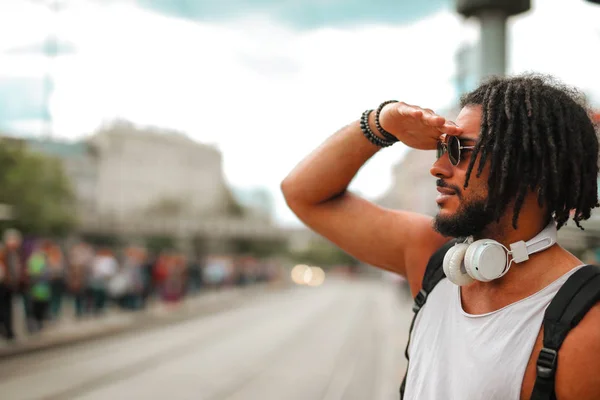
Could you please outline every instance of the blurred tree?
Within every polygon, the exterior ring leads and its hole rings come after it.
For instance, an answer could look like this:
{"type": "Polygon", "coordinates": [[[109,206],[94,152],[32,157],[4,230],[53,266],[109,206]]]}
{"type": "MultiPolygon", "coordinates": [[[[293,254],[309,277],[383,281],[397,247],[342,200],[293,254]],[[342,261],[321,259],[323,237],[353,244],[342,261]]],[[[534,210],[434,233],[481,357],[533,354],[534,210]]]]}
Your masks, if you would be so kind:
{"type": "MultiPolygon", "coordinates": [[[[181,217],[189,213],[193,208],[193,204],[186,199],[173,197],[164,197],[149,205],[143,212],[149,217],[162,217],[166,218],[181,217]]],[[[229,188],[225,188],[223,199],[224,207],[224,211],[227,216],[234,217],[242,217],[246,216],[246,211],[242,205],[235,199],[229,188]]]]}
{"type": "Polygon", "coordinates": [[[301,263],[314,265],[325,268],[338,265],[355,266],[359,264],[358,260],[348,254],[334,245],[327,242],[318,242],[312,244],[310,247],[303,251],[299,252],[295,252],[291,254],[292,257],[296,262],[301,263]]]}
{"type": "Polygon", "coordinates": [[[115,235],[105,234],[100,234],[86,233],[81,236],[82,240],[92,245],[101,247],[116,248],[123,244],[122,239],[115,235]]]}
{"type": "Polygon", "coordinates": [[[225,207],[225,211],[228,216],[235,217],[242,217],[246,216],[246,211],[244,207],[236,200],[229,188],[225,189],[225,198],[224,200],[226,205],[225,207]]]}
{"type": "Polygon", "coordinates": [[[151,253],[156,254],[166,250],[174,250],[176,246],[175,238],[168,236],[153,236],[146,238],[145,243],[147,248],[151,253]]]}
{"type": "Polygon", "coordinates": [[[12,206],[12,220],[6,221],[0,221],[0,230],[11,226],[20,230],[25,234],[38,235],[63,235],[70,231],[76,223],[73,210],[74,204],[74,196],[68,180],[59,161],[42,155],[28,152],[19,141],[0,139],[0,204],[4,203],[12,206]]]}
{"type": "Polygon", "coordinates": [[[256,257],[266,257],[284,255],[288,253],[287,248],[287,242],[284,240],[261,240],[255,239],[251,240],[243,239],[237,239],[232,241],[232,250],[235,254],[244,255],[250,255],[256,257]]]}

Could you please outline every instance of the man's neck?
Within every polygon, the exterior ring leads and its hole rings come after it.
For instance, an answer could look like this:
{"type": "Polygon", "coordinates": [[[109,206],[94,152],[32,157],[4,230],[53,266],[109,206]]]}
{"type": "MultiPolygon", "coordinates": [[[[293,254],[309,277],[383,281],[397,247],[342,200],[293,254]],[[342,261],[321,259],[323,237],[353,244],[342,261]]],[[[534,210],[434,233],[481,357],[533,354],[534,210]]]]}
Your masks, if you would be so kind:
{"type": "Polygon", "coordinates": [[[509,271],[501,278],[488,282],[477,281],[461,289],[464,309],[468,312],[478,314],[491,312],[525,298],[539,291],[569,271],[583,263],[568,251],[556,244],[546,250],[530,256],[530,259],[522,263],[512,263],[509,271]]]}
{"type": "Polygon", "coordinates": [[[547,225],[549,221],[538,218],[533,218],[519,218],[518,225],[518,229],[514,229],[512,225],[512,221],[501,221],[497,223],[490,224],[483,233],[474,237],[475,240],[480,239],[491,239],[497,241],[509,249],[511,244],[521,241],[527,242],[540,233],[547,225]]]}

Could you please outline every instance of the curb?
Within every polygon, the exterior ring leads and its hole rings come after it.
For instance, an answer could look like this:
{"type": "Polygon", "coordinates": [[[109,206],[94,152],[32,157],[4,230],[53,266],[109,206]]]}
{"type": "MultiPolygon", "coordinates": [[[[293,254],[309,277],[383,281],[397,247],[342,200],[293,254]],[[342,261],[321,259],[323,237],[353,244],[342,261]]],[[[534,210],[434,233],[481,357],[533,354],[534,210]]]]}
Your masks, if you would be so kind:
{"type": "Polygon", "coordinates": [[[132,313],[128,315],[124,313],[125,320],[116,322],[107,326],[99,326],[89,331],[81,330],[74,330],[71,334],[60,335],[38,339],[34,338],[29,341],[0,348],[0,362],[25,355],[74,345],[90,341],[99,340],[111,336],[130,333],[138,331],[154,329],[187,321],[191,319],[209,315],[246,304],[248,299],[262,293],[290,289],[287,285],[275,284],[255,287],[230,289],[226,292],[228,296],[224,298],[200,303],[201,298],[208,297],[211,293],[197,295],[200,297],[188,299],[189,302],[198,301],[195,305],[188,303],[186,308],[185,300],[181,305],[181,309],[170,310],[162,314],[156,309],[148,309],[138,314],[132,313]]]}

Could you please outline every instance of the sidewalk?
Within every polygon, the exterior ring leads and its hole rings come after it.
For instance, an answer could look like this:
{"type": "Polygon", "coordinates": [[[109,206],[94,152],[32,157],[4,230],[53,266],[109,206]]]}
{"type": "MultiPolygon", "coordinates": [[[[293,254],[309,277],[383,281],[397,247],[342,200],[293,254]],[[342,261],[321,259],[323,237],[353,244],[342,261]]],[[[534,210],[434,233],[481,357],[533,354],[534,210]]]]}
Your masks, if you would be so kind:
{"type": "MultiPolygon", "coordinates": [[[[60,346],[68,345],[129,331],[137,329],[150,329],[157,326],[184,321],[190,318],[224,309],[230,308],[243,303],[241,300],[266,291],[279,290],[286,285],[265,285],[261,284],[244,288],[229,288],[218,291],[208,291],[186,299],[179,303],[168,304],[158,301],[152,302],[145,310],[134,312],[123,311],[115,308],[110,310],[103,316],[86,319],[78,321],[71,315],[67,315],[54,325],[50,325],[41,332],[33,335],[20,335],[13,344],[0,339],[0,360],[11,357],[60,346]]],[[[64,311],[69,312],[67,304],[64,311]]]]}

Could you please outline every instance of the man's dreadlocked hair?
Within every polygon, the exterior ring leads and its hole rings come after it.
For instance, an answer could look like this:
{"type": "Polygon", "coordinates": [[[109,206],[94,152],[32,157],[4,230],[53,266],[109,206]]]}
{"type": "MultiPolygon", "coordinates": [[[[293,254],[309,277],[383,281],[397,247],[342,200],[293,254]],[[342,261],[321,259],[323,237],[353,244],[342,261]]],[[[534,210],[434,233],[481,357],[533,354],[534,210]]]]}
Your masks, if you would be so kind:
{"type": "Polygon", "coordinates": [[[493,77],[474,90],[461,98],[461,108],[470,105],[480,105],[483,112],[480,137],[473,151],[466,175],[464,187],[467,188],[477,157],[479,161],[475,176],[480,176],[487,160],[491,161],[488,183],[489,192],[487,206],[498,221],[508,205],[514,200],[514,210],[512,225],[516,229],[519,214],[528,190],[537,191],[540,208],[545,205],[560,229],[574,210],[573,218],[577,226],[582,229],[579,221],[588,219],[593,208],[599,206],[597,186],[598,164],[598,140],[594,124],[588,113],[584,96],[576,90],[555,82],[551,77],[536,75],[524,75],[510,78],[493,77]]]}

